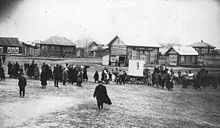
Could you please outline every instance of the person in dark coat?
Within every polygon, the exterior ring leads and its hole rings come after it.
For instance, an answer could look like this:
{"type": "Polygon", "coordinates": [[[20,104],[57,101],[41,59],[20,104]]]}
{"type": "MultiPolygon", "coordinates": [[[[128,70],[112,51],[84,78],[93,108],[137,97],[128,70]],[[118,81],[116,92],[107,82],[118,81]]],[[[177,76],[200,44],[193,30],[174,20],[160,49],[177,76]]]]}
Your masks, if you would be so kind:
{"type": "Polygon", "coordinates": [[[60,78],[59,70],[59,66],[57,64],[54,68],[53,72],[54,78],[54,86],[57,87],[58,87],[58,83],[60,79],[59,76],[60,78]]]}
{"type": "Polygon", "coordinates": [[[1,65],[0,68],[0,78],[1,80],[5,80],[5,76],[4,69],[1,65]]]}
{"type": "Polygon", "coordinates": [[[87,68],[84,67],[83,72],[83,80],[88,81],[87,68]]]}
{"type": "Polygon", "coordinates": [[[18,78],[20,67],[17,61],[16,62],[14,66],[14,77],[17,78],[18,78]]]}
{"type": "Polygon", "coordinates": [[[53,81],[53,73],[51,67],[52,66],[47,66],[49,67],[47,72],[48,78],[48,80],[52,79],[53,81]]]}
{"type": "Polygon", "coordinates": [[[23,76],[23,73],[19,75],[19,82],[18,80],[19,91],[20,97],[24,97],[25,95],[25,88],[27,84],[26,78],[23,76]],[[22,94],[23,91],[23,96],[22,94]]]}
{"type": "Polygon", "coordinates": [[[73,74],[72,79],[72,83],[75,82],[77,83],[77,78],[78,70],[79,66],[77,64],[77,66],[73,68],[73,74]]]}
{"type": "Polygon", "coordinates": [[[99,77],[98,71],[96,71],[93,78],[94,78],[94,82],[96,82],[97,81],[98,83],[99,77]]]}
{"type": "Polygon", "coordinates": [[[109,105],[111,105],[112,104],[110,98],[108,96],[106,88],[102,83],[103,82],[99,81],[99,84],[95,89],[93,97],[96,98],[97,102],[97,105],[99,110],[103,109],[103,103],[105,103],[109,105]]]}
{"type": "Polygon", "coordinates": [[[34,75],[34,71],[35,67],[34,59],[28,69],[28,74],[31,79],[34,75]]]}
{"type": "Polygon", "coordinates": [[[69,66],[68,71],[68,75],[69,83],[73,84],[73,79],[74,75],[73,66],[69,66]]]}
{"type": "Polygon", "coordinates": [[[47,73],[45,67],[43,67],[40,77],[41,83],[43,89],[46,89],[47,81],[47,73]]]}
{"type": "Polygon", "coordinates": [[[199,70],[196,76],[193,76],[193,85],[194,89],[198,90],[196,89],[201,90],[200,86],[202,84],[200,83],[201,81],[200,82],[201,76],[200,71],[199,70]]]}
{"type": "Polygon", "coordinates": [[[11,79],[12,75],[12,64],[9,60],[7,67],[8,65],[8,74],[11,79]]]}
{"type": "Polygon", "coordinates": [[[124,70],[123,72],[120,79],[121,79],[121,84],[124,84],[125,86],[127,74],[124,70]]]}

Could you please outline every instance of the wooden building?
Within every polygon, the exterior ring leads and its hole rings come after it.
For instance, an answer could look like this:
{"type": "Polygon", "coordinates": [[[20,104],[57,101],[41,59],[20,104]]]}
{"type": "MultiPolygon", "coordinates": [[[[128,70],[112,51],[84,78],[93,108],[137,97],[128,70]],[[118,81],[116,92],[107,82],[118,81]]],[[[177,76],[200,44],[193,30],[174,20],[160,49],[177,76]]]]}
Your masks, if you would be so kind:
{"type": "Polygon", "coordinates": [[[81,47],[77,47],[76,50],[76,57],[79,58],[84,58],[85,56],[85,49],[81,47]]]}
{"type": "Polygon", "coordinates": [[[205,55],[213,53],[212,52],[215,48],[215,46],[211,46],[213,45],[206,43],[208,42],[204,42],[202,39],[201,42],[196,42],[190,45],[192,47],[197,51],[199,55],[205,55]]]}
{"type": "Polygon", "coordinates": [[[53,36],[48,39],[40,43],[40,56],[51,57],[76,57],[76,45],[70,40],[64,37],[61,37],[53,36]]]}
{"type": "MultiPolygon", "coordinates": [[[[108,49],[110,57],[110,65],[115,66],[128,66],[128,63],[129,59],[136,60],[145,60],[145,64],[157,64],[158,62],[158,55],[160,46],[152,43],[151,45],[141,45],[139,44],[141,43],[143,44],[143,42],[142,42],[136,38],[135,38],[131,40],[122,40],[117,36],[115,36],[108,44],[109,49],[108,49]]],[[[146,42],[145,44],[147,44],[146,42]]]]}
{"type": "Polygon", "coordinates": [[[39,42],[31,41],[24,41],[26,42],[22,42],[22,54],[25,56],[39,56],[40,54],[40,44],[39,46],[40,42],[38,41],[39,42]]]}
{"type": "Polygon", "coordinates": [[[166,59],[166,63],[167,65],[176,66],[195,66],[197,65],[197,61],[198,53],[195,49],[191,47],[178,46],[174,46],[172,47],[165,52],[166,59]]]}
{"type": "Polygon", "coordinates": [[[104,45],[100,44],[99,44],[94,41],[93,41],[89,43],[85,46],[86,57],[87,56],[88,57],[103,57],[99,55],[102,55],[100,54],[102,50],[101,47],[104,45]]]}
{"type": "Polygon", "coordinates": [[[20,55],[21,53],[21,45],[19,40],[17,39],[19,38],[5,37],[0,37],[0,55],[4,55],[8,54],[9,55],[14,55],[12,54],[16,55],[20,55]]]}

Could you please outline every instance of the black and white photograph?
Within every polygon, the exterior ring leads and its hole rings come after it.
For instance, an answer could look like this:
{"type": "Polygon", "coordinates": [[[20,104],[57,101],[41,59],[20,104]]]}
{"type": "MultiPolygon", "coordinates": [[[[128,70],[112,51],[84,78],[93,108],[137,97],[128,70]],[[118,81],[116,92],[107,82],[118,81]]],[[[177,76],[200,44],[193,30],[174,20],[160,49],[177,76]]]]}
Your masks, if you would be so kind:
{"type": "Polygon", "coordinates": [[[220,128],[220,0],[0,0],[0,128],[128,128],[220,128]]]}

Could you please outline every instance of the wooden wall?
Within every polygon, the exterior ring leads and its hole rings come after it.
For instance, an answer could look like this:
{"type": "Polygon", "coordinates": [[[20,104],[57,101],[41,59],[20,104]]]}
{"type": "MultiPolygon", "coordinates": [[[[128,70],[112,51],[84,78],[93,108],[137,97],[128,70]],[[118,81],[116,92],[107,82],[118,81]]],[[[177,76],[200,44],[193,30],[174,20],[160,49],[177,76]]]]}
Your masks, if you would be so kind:
{"type": "Polygon", "coordinates": [[[40,56],[51,57],[76,57],[76,47],[74,46],[66,46],[50,45],[41,45],[40,48],[40,56]]]}
{"type": "Polygon", "coordinates": [[[123,42],[119,39],[117,39],[113,42],[112,43],[110,47],[110,55],[126,55],[126,49],[127,47],[124,42],[123,42]]]}

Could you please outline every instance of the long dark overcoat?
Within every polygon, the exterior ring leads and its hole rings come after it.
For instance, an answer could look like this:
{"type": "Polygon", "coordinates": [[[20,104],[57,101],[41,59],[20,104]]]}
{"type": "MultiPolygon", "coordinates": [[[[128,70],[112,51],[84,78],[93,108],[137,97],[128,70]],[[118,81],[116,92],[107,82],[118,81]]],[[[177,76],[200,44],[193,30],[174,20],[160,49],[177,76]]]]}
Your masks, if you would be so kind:
{"type": "Polygon", "coordinates": [[[22,74],[19,78],[19,80],[18,85],[21,90],[24,90],[25,86],[26,88],[27,83],[26,79],[22,74]]]}
{"type": "Polygon", "coordinates": [[[96,97],[98,103],[105,103],[109,105],[113,104],[112,103],[109,97],[108,96],[107,91],[105,86],[101,84],[99,84],[95,89],[94,95],[92,96],[96,97]]]}

